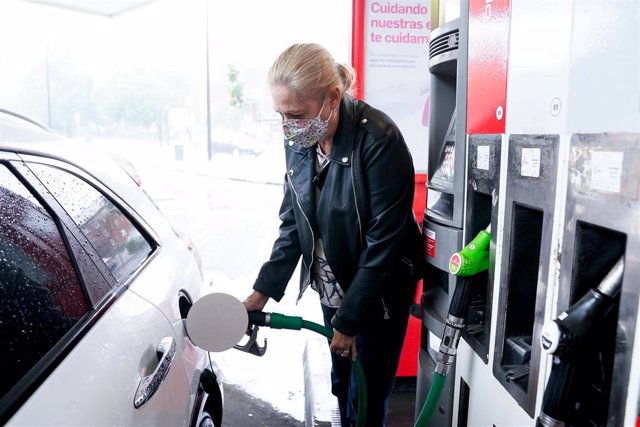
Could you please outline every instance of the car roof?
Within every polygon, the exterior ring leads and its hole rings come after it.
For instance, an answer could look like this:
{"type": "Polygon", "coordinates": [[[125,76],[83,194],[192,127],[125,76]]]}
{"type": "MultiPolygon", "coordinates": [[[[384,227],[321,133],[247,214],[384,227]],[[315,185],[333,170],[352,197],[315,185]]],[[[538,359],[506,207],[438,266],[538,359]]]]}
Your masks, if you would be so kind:
{"type": "Polygon", "coordinates": [[[62,136],[58,135],[52,130],[40,123],[23,115],[4,109],[0,108],[0,143],[27,143],[45,141],[49,141],[64,140],[62,136]]]}
{"type": "Polygon", "coordinates": [[[19,154],[40,156],[63,161],[72,164],[88,173],[109,186],[109,176],[120,168],[113,160],[108,153],[89,144],[72,140],[57,134],[52,130],[34,120],[8,110],[0,109],[0,150],[19,154]]]}
{"type": "Polygon", "coordinates": [[[61,161],[74,166],[92,176],[116,194],[157,232],[163,234],[166,223],[162,215],[157,208],[144,192],[137,186],[130,176],[114,159],[110,154],[86,142],[80,142],[71,140],[56,134],[51,130],[19,115],[15,115],[4,110],[0,110],[0,151],[13,153],[23,156],[37,156],[61,161]]]}

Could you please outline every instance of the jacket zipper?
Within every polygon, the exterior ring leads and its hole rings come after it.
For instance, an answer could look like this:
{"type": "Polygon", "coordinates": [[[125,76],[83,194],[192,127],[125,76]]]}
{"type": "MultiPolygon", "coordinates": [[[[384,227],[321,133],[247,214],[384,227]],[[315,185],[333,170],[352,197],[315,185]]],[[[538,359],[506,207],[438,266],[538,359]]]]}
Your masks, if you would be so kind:
{"type": "Polygon", "coordinates": [[[410,259],[406,257],[402,257],[401,260],[408,266],[410,271],[410,275],[413,277],[415,272],[413,263],[410,259]]]}
{"type": "Polygon", "coordinates": [[[383,298],[381,298],[381,300],[384,312],[384,317],[383,315],[384,320],[386,320],[390,319],[390,317],[388,309],[383,298]]]}
{"type": "MultiPolygon", "coordinates": [[[[352,188],[354,196],[354,202],[357,216],[358,220],[358,226],[360,241],[363,248],[364,248],[364,242],[362,228],[362,223],[360,213],[358,207],[358,198],[356,193],[355,184],[355,178],[353,164],[351,168],[352,184],[352,188]]],[[[356,158],[355,157],[355,153],[356,152],[352,151],[352,159],[356,158]]]]}
{"type": "MultiPolygon", "coordinates": [[[[358,198],[356,193],[355,182],[355,175],[353,165],[351,168],[352,184],[352,188],[354,196],[354,202],[357,216],[358,220],[358,228],[360,239],[361,244],[364,249],[364,245],[365,246],[364,242],[362,226],[362,222],[360,214],[358,207],[358,198]]],[[[387,307],[383,298],[381,298],[382,306],[384,311],[383,320],[389,320],[390,318],[389,311],[387,307]]],[[[355,151],[352,151],[352,159],[355,158],[355,151]]]]}
{"type": "MultiPolygon", "coordinates": [[[[294,187],[292,183],[289,175],[287,175],[287,179],[289,183],[290,187],[294,193],[296,197],[296,203],[298,206],[304,217],[311,232],[312,238],[312,243],[311,262],[312,264],[314,259],[315,245],[315,236],[309,220],[300,204],[299,200],[299,196],[294,187]]],[[[300,291],[298,296],[297,301],[301,298],[304,292],[310,284],[310,280],[311,270],[312,266],[307,266],[307,276],[305,280],[305,283],[300,291]]],[[[304,257],[302,257],[303,264],[307,265],[304,261],[304,257]]]]}

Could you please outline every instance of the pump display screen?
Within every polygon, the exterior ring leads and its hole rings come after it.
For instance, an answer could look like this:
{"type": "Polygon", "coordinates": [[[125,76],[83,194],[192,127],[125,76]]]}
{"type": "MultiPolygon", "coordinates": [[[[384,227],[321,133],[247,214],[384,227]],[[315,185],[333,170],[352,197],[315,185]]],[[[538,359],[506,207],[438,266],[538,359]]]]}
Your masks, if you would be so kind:
{"type": "Polygon", "coordinates": [[[434,174],[433,179],[439,179],[445,181],[449,183],[453,183],[454,178],[455,150],[455,145],[454,141],[447,141],[443,150],[441,158],[439,163],[436,169],[434,174]]]}

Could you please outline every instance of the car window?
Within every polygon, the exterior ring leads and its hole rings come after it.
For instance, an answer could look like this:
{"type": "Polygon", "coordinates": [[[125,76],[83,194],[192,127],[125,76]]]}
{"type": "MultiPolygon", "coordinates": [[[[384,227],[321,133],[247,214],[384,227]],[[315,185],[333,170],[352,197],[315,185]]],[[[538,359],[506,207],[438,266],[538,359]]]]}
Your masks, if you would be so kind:
{"type": "Polygon", "coordinates": [[[55,222],[44,208],[5,166],[0,163],[0,364],[2,371],[0,378],[0,400],[79,320],[89,309],[79,280],[63,240],[55,222]]]}
{"type": "Polygon", "coordinates": [[[124,283],[131,275],[148,257],[152,251],[152,247],[143,235],[121,210],[99,191],[83,179],[54,167],[41,164],[30,164],[29,166],[55,197],[82,231],[109,269],[118,283],[124,283]]]}

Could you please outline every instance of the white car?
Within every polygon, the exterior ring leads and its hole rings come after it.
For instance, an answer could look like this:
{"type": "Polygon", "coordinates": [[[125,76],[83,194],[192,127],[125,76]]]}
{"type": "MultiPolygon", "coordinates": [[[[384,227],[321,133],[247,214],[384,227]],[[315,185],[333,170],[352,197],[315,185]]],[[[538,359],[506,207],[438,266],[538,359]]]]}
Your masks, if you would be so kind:
{"type": "Polygon", "coordinates": [[[205,293],[198,257],[189,241],[173,229],[147,195],[115,160],[63,140],[35,123],[0,110],[0,426],[220,426],[222,415],[222,380],[208,353],[192,345],[183,324],[190,306],[205,293]]]}

